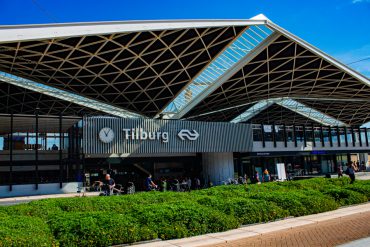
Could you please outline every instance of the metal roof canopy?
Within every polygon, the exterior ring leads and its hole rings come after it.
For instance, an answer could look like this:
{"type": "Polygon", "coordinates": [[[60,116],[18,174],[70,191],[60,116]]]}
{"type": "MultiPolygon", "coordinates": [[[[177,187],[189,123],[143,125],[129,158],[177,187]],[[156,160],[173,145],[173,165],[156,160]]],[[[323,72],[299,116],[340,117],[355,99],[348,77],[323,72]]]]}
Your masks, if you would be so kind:
{"type": "MultiPolygon", "coordinates": [[[[306,104],[308,98],[317,98],[330,96],[333,102],[347,99],[349,103],[359,99],[365,105],[370,102],[370,80],[273,23],[261,14],[249,20],[206,20],[174,21],[141,21],[42,25],[0,26],[0,70],[6,71],[33,79],[36,81],[92,97],[124,109],[138,112],[151,116],[158,114],[200,74],[239,36],[246,27],[256,25],[265,25],[281,36],[263,44],[251,56],[244,59],[245,64],[231,67],[222,81],[192,99],[187,108],[177,118],[184,116],[189,119],[206,114],[226,110],[239,115],[242,107],[257,101],[277,97],[290,97],[300,102],[300,98],[305,99],[304,105],[313,107],[326,114],[332,114],[319,104],[306,104]],[[117,59],[123,51],[127,51],[126,58],[117,59]],[[229,38],[218,39],[227,32],[229,38]],[[163,41],[170,36],[173,43],[163,41]],[[199,47],[192,45],[198,42],[203,44],[199,47]],[[184,66],[185,58],[188,57],[188,64],[184,66]],[[207,54],[202,59],[198,56],[202,54],[207,54]],[[122,44],[118,40],[127,42],[122,44]]],[[[356,115],[350,122],[360,122],[356,115]]]]}
{"type": "Polygon", "coordinates": [[[149,116],[154,116],[208,63],[238,35],[249,25],[264,24],[263,20],[202,20],[198,21],[156,21],[89,23],[46,25],[0,26],[0,70],[40,83],[85,96],[107,103],[120,108],[149,116]]]}
{"type": "Polygon", "coordinates": [[[102,112],[77,104],[67,101],[67,99],[62,97],[56,97],[50,96],[40,92],[37,92],[37,88],[31,87],[28,89],[24,86],[15,85],[8,82],[5,82],[0,79],[0,114],[35,114],[36,110],[38,110],[39,114],[48,115],[61,115],[76,116],[89,115],[102,114],[102,112]]]}
{"type": "MultiPolygon", "coordinates": [[[[352,100],[355,102],[360,101],[365,105],[370,105],[370,80],[335,60],[321,51],[268,21],[267,25],[280,34],[281,36],[272,43],[265,45],[259,55],[243,65],[245,66],[221,85],[217,89],[206,95],[202,95],[201,102],[185,114],[185,118],[194,119],[201,119],[210,113],[214,115],[226,111],[230,111],[233,107],[238,108],[261,100],[265,100],[282,97],[295,98],[298,103],[300,98],[306,99],[315,97],[320,98],[329,97],[334,101],[342,101],[347,104],[352,100]]],[[[368,114],[365,114],[366,118],[360,119],[356,119],[361,115],[358,114],[349,122],[345,118],[346,123],[360,123],[362,124],[370,120],[368,114]]],[[[307,104],[307,108],[313,107],[325,115],[335,117],[327,108],[318,107],[311,104],[307,104]]],[[[218,121],[223,121],[219,117],[218,121]]]]}

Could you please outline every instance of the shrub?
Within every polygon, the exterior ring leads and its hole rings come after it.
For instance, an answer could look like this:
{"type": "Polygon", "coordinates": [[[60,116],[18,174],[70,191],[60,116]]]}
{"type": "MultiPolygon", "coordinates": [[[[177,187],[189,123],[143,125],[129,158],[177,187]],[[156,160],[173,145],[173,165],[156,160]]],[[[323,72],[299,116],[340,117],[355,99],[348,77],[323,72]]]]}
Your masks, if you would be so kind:
{"type": "Polygon", "coordinates": [[[166,203],[134,207],[130,214],[142,225],[146,225],[155,230],[160,238],[167,239],[191,236],[208,233],[228,230],[238,227],[238,221],[233,216],[225,214],[209,207],[205,207],[198,204],[184,201],[180,201],[176,203],[166,204],[166,203]]]}
{"type": "Polygon", "coordinates": [[[54,245],[54,238],[46,223],[41,219],[36,217],[20,216],[0,216],[0,246],[50,246],[54,245]]]}
{"type": "Polygon", "coordinates": [[[42,200],[20,205],[0,207],[0,246],[22,246],[26,245],[45,246],[57,245],[66,246],[104,246],[129,243],[157,238],[168,239],[185,237],[237,228],[241,224],[249,224],[270,221],[283,218],[290,215],[295,216],[323,212],[335,209],[340,206],[360,203],[370,200],[370,181],[357,181],[353,184],[349,184],[349,178],[334,179],[314,178],[309,180],[256,184],[244,186],[240,185],[218,186],[203,190],[193,191],[189,193],[161,192],[140,193],[124,196],[63,198],[42,200]]]}
{"type": "Polygon", "coordinates": [[[368,200],[370,200],[370,186],[369,186],[365,184],[364,184],[354,183],[356,184],[352,184],[344,187],[345,189],[353,191],[358,192],[366,196],[367,196],[368,200]]]}
{"type": "Polygon", "coordinates": [[[249,224],[253,223],[266,222],[274,220],[283,218],[288,216],[288,212],[279,207],[274,203],[266,202],[268,201],[259,200],[244,198],[238,198],[222,199],[212,196],[207,196],[197,200],[199,204],[214,208],[225,213],[225,214],[232,215],[237,218],[240,224],[249,224]]]}
{"type": "Polygon", "coordinates": [[[149,240],[157,237],[156,233],[147,227],[139,225],[136,220],[131,217],[121,214],[112,213],[108,214],[104,212],[88,212],[84,213],[78,212],[71,212],[67,213],[60,213],[50,216],[49,225],[55,237],[62,246],[107,246],[115,244],[130,243],[145,240],[149,240]]]}
{"type": "Polygon", "coordinates": [[[328,195],[334,198],[336,202],[337,202],[342,206],[346,205],[357,204],[362,203],[368,201],[368,198],[364,195],[357,192],[345,189],[337,188],[335,189],[328,189],[323,191],[323,193],[328,195]]]}

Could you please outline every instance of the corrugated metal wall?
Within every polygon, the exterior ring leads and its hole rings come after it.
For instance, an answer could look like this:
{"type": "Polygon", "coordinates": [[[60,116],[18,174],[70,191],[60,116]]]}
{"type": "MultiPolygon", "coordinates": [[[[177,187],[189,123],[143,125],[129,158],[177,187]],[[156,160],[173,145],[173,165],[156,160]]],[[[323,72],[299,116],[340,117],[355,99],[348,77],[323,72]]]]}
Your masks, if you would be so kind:
{"type": "Polygon", "coordinates": [[[136,119],[129,119],[109,117],[85,117],[83,120],[83,149],[85,154],[130,154],[169,153],[206,152],[248,152],[252,150],[252,130],[250,125],[246,124],[238,124],[215,122],[202,122],[192,121],[170,120],[136,119]],[[163,142],[159,140],[126,140],[124,129],[131,129],[133,128],[141,128],[148,132],[168,132],[168,142],[163,142]],[[105,127],[109,127],[114,131],[115,135],[112,143],[104,143],[100,140],[98,135],[100,130],[105,127]],[[194,141],[186,140],[181,140],[178,136],[179,131],[183,129],[196,130],[199,134],[199,138],[194,141]]]}

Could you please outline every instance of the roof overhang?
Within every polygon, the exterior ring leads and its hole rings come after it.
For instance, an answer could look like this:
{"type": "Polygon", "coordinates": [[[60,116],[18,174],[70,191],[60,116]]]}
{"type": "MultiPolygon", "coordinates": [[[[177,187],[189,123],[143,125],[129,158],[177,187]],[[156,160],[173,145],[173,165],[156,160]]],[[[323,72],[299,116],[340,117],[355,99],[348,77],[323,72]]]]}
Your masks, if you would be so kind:
{"type": "Polygon", "coordinates": [[[113,34],[133,32],[142,32],[164,30],[170,30],[196,28],[226,27],[233,26],[240,26],[261,25],[266,24],[267,20],[261,19],[228,20],[219,20],[215,19],[213,20],[166,20],[144,21],[124,21],[102,22],[72,23],[50,24],[22,25],[14,25],[0,26],[0,42],[13,42],[48,39],[96,35],[113,34]]]}
{"type": "MultiPolygon", "coordinates": [[[[217,112],[229,111],[226,116],[235,118],[256,102],[273,98],[289,97],[330,116],[341,117],[358,99],[365,102],[362,111],[370,110],[366,103],[370,98],[370,79],[364,76],[277,25],[261,14],[248,20],[190,20],[138,21],[7,26],[0,26],[0,70],[18,76],[81,96],[94,99],[121,110],[151,117],[157,116],[178,96],[188,93],[191,83],[215,61],[225,51],[230,48],[240,35],[251,26],[265,26],[272,30],[274,38],[270,43],[254,47],[249,56],[225,69],[225,75],[196,97],[189,97],[185,111],[172,113],[171,117],[195,119],[199,116],[214,115],[217,122],[217,112]],[[340,102],[347,107],[337,115],[312,98],[329,97],[334,102],[340,102]]],[[[363,115],[357,113],[347,124],[360,123],[363,116],[365,122],[370,120],[368,115],[363,115]]]]}

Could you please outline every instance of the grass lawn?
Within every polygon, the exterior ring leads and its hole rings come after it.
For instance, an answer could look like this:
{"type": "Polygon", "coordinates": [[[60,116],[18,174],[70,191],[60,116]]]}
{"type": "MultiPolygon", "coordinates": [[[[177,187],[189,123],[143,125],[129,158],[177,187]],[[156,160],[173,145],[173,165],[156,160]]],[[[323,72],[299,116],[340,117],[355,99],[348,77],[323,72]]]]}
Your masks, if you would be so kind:
{"type": "Polygon", "coordinates": [[[236,228],[241,225],[271,221],[289,216],[298,216],[318,213],[336,209],[342,206],[367,202],[370,198],[370,181],[357,181],[350,186],[348,178],[335,179],[315,178],[307,180],[287,182],[274,182],[258,185],[236,185],[220,186],[188,193],[170,192],[157,192],[139,193],[132,195],[104,197],[86,197],[51,199],[42,200],[14,206],[0,207],[0,246],[106,246],[153,239],[157,238],[166,239],[178,238],[223,231],[236,228]]]}

